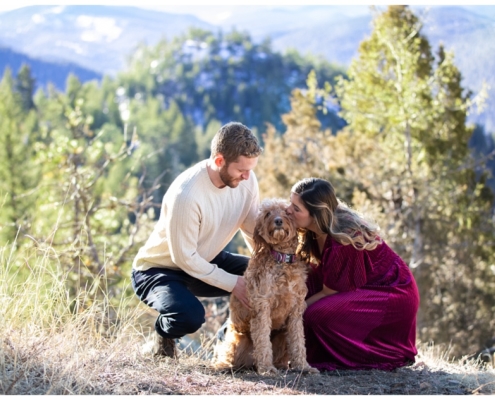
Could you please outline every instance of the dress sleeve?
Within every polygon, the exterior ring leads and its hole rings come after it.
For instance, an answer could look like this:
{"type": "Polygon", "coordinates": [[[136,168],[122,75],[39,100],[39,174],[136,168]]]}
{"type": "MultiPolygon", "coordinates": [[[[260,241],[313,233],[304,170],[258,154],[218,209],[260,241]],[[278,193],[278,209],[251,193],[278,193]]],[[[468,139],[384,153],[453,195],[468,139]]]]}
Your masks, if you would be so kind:
{"type": "Polygon", "coordinates": [[[329,288],[341,292],[353,291],[366,284],[368,273],[372,271],[372,266],[366,250],[361,251],[356,249],[351,245],[343,245],[331,239],[331,246],[324,251],[321,265],[323,276],[323,283],[329,288]]]}

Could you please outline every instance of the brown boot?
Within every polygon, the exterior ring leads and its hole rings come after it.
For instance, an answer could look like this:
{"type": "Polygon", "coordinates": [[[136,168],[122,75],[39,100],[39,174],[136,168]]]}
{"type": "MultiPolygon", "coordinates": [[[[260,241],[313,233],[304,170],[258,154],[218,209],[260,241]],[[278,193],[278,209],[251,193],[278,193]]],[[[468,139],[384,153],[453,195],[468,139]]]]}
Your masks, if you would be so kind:
{"type": "Polygon", "coordinates": [[[167,357],[176,358],[177,356],[175,341],[174,339],[164,338],[155,332],[154,336],[153,353],[154,356],[163,356],[167,357]]]}

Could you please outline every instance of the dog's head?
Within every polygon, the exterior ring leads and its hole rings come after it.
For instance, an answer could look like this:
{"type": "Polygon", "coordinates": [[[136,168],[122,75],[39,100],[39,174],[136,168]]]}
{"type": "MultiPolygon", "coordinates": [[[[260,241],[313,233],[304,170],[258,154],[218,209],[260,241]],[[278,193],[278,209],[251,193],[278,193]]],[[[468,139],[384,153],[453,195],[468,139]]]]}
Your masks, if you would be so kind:
{"type": "Polygon", "coordinates": [[[292,219],[288,215],[286,211],[289,205],[288,202],[282,199],[266,199],[261,204],[259,214],[256,220],[256,224],[253,237],[255,244],[254,252],[257,253],[263,248],[269,249],[275,246],[287,243],[288,246],[293,247],[295,242],[297,246],[297,230],[292,219]]]}

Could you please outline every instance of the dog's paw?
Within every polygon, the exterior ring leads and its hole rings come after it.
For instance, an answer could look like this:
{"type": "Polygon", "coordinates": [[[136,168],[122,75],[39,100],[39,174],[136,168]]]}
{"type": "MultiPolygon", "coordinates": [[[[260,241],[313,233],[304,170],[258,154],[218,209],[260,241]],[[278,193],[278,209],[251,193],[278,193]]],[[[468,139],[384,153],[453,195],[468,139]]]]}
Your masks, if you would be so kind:
{"type": "Polygon", "coordinates": [[[307,364],[303,366],[295,366],[291,368],[290,369],[291,372],[295,372],[307,374],[318,374],[320,373],[318,369],[312,367],[308,364],[307,364]]]}
{"type": "Polygon", "coordinates": [[[317,369],[309,366],[302,371],[310,374],[318,374],[321,372],[317,369]]]}
{"type": "Polygon", "coordinates": [[[258,366],[257,369],[257,373],[260,375],[274,375],[278,374],[278,370],[273,366],[258,366]]]}
{"type": "Polygon", "coordinates": [[[215,362],[210,364],[210,368],[215,371],[218,372],[223,372],[230,371],[233,367],[233,365],[229,363],[223,362],[215,362]]]}

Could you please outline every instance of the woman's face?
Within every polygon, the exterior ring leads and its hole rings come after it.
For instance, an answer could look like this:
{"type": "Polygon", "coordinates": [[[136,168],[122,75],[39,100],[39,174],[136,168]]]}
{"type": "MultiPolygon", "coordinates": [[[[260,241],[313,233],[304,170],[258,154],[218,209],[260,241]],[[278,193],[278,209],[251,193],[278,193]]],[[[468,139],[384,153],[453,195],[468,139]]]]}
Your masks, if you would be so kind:
{"type": "Polygon", "coordinates": [[[291,193],[290,198],[290,205],[287,210],[287,214],[294,220],[297,227],[306,229],[313,230],[314,226],[314,219],[304,205],[299,195],[295,193],[291,193]]]}

